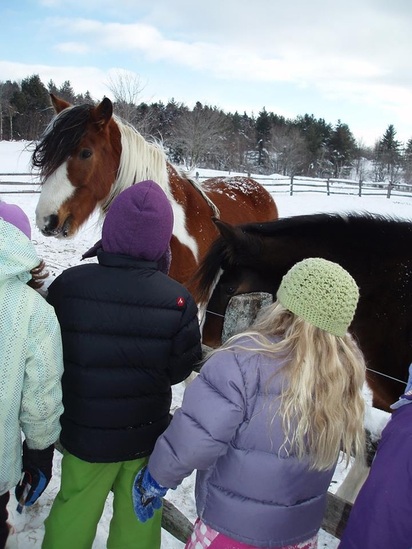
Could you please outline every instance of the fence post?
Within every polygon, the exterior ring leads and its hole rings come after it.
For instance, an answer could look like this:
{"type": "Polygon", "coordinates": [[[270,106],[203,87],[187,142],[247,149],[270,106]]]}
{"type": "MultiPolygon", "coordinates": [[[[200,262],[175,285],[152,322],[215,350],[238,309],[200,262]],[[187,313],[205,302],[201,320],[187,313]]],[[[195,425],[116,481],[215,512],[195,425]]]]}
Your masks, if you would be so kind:
{"type": "Polygon", "coordinates": [[[390,198],[391,194],[391,191],[394,185],[393,184],[391,181],[389,181],[387,191],[387,198],[390,198]]]}
{"type": "Polygon", "coordinates": [[[293,194],[293,181],[294,177],[292,174],[291,178],[290,189],[290,196],[294,195],[293,194]]]}
{"type": "Polygon", "coordinates": [[[359,179],[359,187],[358,196],[361,197],[362,193],[362,179],[359,179]]]}
{"type": "Polygon", "coordinates": [[[331,195],[330,194],[330,178],[328,177],[326,182],[327,196],[331,195]]]}
{"type": "Polygon", "coordinates": [[[273,296],[265,292],[253,292],[249,293],[236,295],[231,298],[226,309],[222,332],[222,344],[232,336],[247,329],[251,325],[261,309],[270,305],[273,301],[273,296]]]}

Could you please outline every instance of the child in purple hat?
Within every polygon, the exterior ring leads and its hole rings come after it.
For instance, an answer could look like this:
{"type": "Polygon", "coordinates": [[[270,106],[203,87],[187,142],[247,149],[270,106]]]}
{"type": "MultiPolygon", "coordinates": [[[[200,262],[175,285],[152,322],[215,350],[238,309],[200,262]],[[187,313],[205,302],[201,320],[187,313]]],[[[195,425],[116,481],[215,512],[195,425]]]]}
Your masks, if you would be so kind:
{"type": "MultiPolygon", "coordinates": [[[[31,239],[31,226],[28,217],[20,207],[14,204],[10,204],[0,200],[0,218],[18,228],[22,233],[26,235],[28,239],[31,239]]],[[[45,268],[45,264],[43,260],[40,260],[39,264],[30,270],[31,278],[28,282],[29,286],[40,291],[44,284],[44,280],[48,277],[48,273],[45,268]]]]}
{"type": "Polygon", "coordinates": [[[158,436],[167,428],[170,420],[171,386],[185,380],[202,356],[196,304],[187,289],[166,274],[170,242],[173,226],[173,211],[167,196],[154,181],[143,181],[124,190],[112,203],[104,221],[101,240],[88,255],[97,254],[98,263],[90,263],[66,269],[49,287],[48,301],[54,306],[62,328],[65,371],[63,381],[64,412],[61,418],[62,432],[60,439],[65,451],[62,463],[61,487],[46,521],[43,549],[66,549],[91,547],[107,496],[112,489],[114,495],[113,512],[107,546],[125,549],[156,549],[160,547],[161,531],[161,509],[157,510],[154,519],[146,524],[140,523],[133,514],[132,487],[135,476],[147,462],[158,436]]]}
{"type": "Polygon", "coordinates": [[[31,239],[31,228],[29,220],[27,216],[19,206],[13,204],[9,204],[3,201],[0,201],[0,218],[16,227],[27,236],[28,239],[31,239]]]}

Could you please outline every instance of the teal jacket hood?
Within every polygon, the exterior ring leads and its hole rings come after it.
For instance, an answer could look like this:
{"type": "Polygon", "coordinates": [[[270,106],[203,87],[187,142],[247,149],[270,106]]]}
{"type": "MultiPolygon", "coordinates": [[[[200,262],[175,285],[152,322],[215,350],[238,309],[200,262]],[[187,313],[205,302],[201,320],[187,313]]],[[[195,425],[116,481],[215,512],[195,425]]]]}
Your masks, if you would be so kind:
{"type": "Polygon", "coordinates": [[[19,278],[23,283],[27,283],[31,278],[30,270],[37,266],[41,262],[31,241],[25,234],[10,223],[0,219],[0,283],[15,277],[19,278]]]}

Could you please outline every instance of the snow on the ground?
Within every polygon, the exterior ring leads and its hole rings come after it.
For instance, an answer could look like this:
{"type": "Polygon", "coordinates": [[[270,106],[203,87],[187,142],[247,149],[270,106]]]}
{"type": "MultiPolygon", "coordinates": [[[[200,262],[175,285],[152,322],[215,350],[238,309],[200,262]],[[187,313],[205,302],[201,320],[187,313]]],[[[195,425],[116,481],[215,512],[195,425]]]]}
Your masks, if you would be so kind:
{"type": "MultiPolygon", "coordinates": [[[[367,211],[372,213],[385,214],[408,219],[412,218],[412,198],[386,198],[386,196],[360,197],[352,195],[330,195],[315,193],[301,193],[291,196],[287,193],[274,192],[274,197],[278,206],[280,217],[319,212],[334,212],[367,211]]],[[[89,249],[100,237],[100,225],[98,216],[94,215],[74,238],[65,240],[44,237],[35,226],[35,210],[39,194],[27,193],[3,194],[0,184],[0,199],[17,204],[27,213],[32,225],[32,238],[39,256],[45,260],[50,273],[49,282],[67,267],[79,264],[83,253],[89,249]]],[[[19,515],[15,510],[16,504],[13,494],[9,505],[10,519],[16,531],[15,539],[19,549],[40,549],[43,536],[43,521],[47,517],[53,500],[59,488],[60,468],[60,454],[56,451],[53,470],[53,477],[45,492],[36,504],[19,515]]],[[[29,171],[30,152],[24,142],[4,142],[0,143],[0,173],[24,173],[29,171]]],[[[193,522],[195,518],[194,491],[194,473],[177,490],[168,492],[167,498],[193,522]]],[[[93,549],[104,549],[106,543],[111,515],[111,498],[109,497],[99,525],[93,549]]],[[[373,409],[367,415],[367,425],[371,431],[379,434],[390,415],[373,409]]],[[[336,549],[340,541],[321,530],[319,538],[319,549],[336,549]]],[[[185,545],[171,536],[168,532],[162,531],[162,549],[181,549],[185,545]]],[[[347,473],[339,463],[330,489],[334,493],[347,473]]],[[[185,386],[180,384],[174,387],[173,398],[173,408],[179,407],[185,386]]],[[[201,177],[216,175],[217,171],[197,170],[201,177]]],[[[0,175],[0,182],[11,179],[0,175]]]]}

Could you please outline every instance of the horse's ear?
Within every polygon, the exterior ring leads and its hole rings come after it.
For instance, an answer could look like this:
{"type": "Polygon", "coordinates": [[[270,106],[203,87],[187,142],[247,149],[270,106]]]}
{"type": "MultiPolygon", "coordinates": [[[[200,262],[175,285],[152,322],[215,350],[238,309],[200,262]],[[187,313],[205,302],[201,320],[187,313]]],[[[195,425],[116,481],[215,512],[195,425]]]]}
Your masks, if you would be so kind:
{"type": "Polygon", "coordinates": [[[224,253],[226,260],[232,265],[247,265],[250,261],[250,257],[260,253],[259,241],[256,239],[252,242],[248,233],[244,231],[243,226],[239,225],[232,225],[215,218],[212,219],[225,243],[224,248],[225,252],[224,253]]]}
{"type": "Polygon", "coordinates": [[[231,240],[233,237],[233,232],[235,231],[235,227],[231,225],[228,223],[224,222],[219,219],[215,217],[211,218],[219,231],[220,235],[226,240],[231,240]]]}
{"type": "Polygon", "coordinates": [[[105,126],[110,120],[113,114],[113,105],[110,99],[105,97],[98,106],[94,109],[93,116],[95,123],[101,126],[105,126]]]}
{"type": "Polygon", "coordinates": [[[58,114],[59,113],[63,110],[71,106],[71,104],[64,100],[63,99],[59,98],[52,93],[50,93],[50,95],[51,101],[56,113],[58,114]]]}
{"type": "Polygon", "coordinates": [[[222,221],[214,217],[213,221],[219,231],[221,236],[230,244],[234,247],[238,246],[240,241],[244,241],[244,233],[241,228],[222,221]]]}

